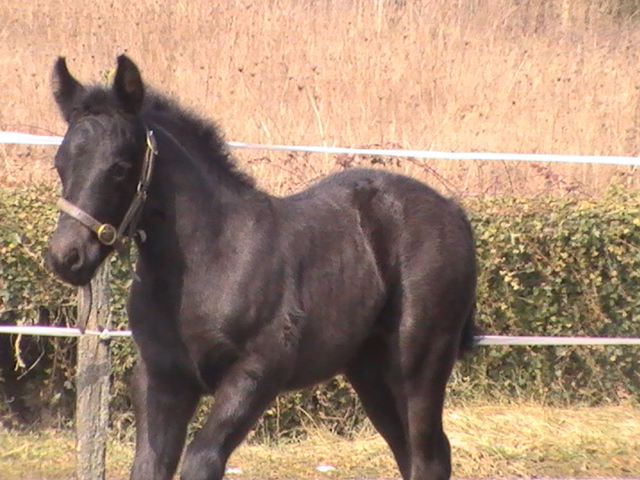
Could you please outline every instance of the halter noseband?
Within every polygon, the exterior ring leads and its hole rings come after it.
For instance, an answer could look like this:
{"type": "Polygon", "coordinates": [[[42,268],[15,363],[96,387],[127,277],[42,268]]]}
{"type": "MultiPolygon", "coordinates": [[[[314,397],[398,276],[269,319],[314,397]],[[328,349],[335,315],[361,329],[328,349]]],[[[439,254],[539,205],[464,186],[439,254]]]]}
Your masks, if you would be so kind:
{"type": "Polygon", "coordinates": [[[107,246],[112,246],[117,249],[121,247],[125,238],[137,235],[143,243],[147,237],[144,231],[136,229],[147,193],[152,174],[156,156],[158,152],[155,137],[152,130],[146,129],[146,146],[141,175],[134,197],[118,228],[108,223],[102,223],[75,205],[63,198],[59,199],[57,203],[58,209],[76,220],[94,232],[101,243],[107,246]]]}

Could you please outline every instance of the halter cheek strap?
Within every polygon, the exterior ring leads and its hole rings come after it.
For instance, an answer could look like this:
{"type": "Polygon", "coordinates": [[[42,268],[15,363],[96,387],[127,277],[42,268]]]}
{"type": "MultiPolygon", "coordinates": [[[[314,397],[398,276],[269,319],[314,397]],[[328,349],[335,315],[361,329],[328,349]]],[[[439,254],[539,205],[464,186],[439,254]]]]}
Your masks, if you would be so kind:
{"type": "Polygon", "coordinates": [[[143,243],[146,239],[146,235],[144,231],[136,229],[142,211],[142,207],[146,199],[156,157],[158,152],[155,137],[152,131],[147,129],[146,136],[146,148],[141,175],[134,197],[118,228],[108,223],[102,223],[75,205],[63,198],[59,199],[57,203],[58,209],[76,220],[94,232],[101,243],[107,246],[112,246],[117,249],[122,246],[125,238],[137,235],[143,243]]]}

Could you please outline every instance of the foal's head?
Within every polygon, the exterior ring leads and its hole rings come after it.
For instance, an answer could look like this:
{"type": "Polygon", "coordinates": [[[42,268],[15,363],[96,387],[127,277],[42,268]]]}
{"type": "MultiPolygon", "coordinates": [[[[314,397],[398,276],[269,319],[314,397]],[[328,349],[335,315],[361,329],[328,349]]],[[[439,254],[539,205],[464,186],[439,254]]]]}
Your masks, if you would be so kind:
{"type": "Polygon", "coordinates": [[[69,72],[64,58],[58,58],[51,75],[53,95],[61,113],[68,124],[67,132],[55,156],[55,166],[62,183],[61,215],[49,246],[49,264],[59,277],[73,285],[83,285],[89,282],[97,268],[122,238],[116,231],[122,223],[135,197],[148,149],[147,131],[140,116],[144,95],[144,89],[138,67],[123,54],[119,59],[112,87],[84,87],[69,72]]]}

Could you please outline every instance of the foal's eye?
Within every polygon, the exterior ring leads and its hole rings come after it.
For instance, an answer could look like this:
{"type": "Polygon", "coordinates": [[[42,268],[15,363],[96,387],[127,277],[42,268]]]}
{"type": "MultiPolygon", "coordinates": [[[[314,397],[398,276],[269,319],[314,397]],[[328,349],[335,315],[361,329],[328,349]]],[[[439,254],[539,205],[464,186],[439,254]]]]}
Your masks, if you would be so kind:
{"type": "Polygon", "coordinates": [[[123,179],[126,175],[130,168],[130,165],[126,163],[116,163],[112,165],[110,169],[110,173],[114,178],[119,179],[123,179]]]}

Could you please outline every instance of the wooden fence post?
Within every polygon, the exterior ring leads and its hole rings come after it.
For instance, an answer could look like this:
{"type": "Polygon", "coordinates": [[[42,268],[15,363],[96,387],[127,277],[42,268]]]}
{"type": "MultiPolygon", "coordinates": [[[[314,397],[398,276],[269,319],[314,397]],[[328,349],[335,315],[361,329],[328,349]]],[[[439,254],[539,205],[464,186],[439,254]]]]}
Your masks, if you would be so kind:
{"type": "MultiPolygon", "coordinates": [[[[76,387],[77,391],[76,410],[77,460],[77,480],[104,480],[106,472],[105,464],[109,414],[110,362],[110,349],[109,340],[105,341],[94,335],[79,337],[77,353],[76,387]]],[[[86,330],[98,330],[102,328],[111,329],[109,274],[109,262],[105,262],[98,270],[91,284],[93,296],[90,313],[86,326],[86,330]]],[[[78,295],[78,312],[82,311],[82,295],[78,295]]]]}

